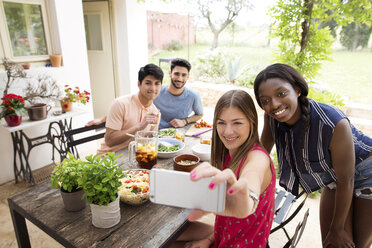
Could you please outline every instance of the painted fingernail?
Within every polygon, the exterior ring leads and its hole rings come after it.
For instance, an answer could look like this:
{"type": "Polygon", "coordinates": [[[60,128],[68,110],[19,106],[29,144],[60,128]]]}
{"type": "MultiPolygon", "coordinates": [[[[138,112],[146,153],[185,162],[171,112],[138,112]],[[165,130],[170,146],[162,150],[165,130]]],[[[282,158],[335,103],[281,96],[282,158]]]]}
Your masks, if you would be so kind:
{"type": "Polygon", "coordinates": [[[195,172],[191,172],[191,174],[190,174],[192,178],[196,178],[196,173],[195,172]]]}
{"type": "Polygon", "coordinates": [[[215,185],[213,182],[211,183],[210,183],[208,187],[211,189],[213,189],[215,185]]]}
{"type": "Polygon", "coordinates": [[[233,189],[229,189],[228,192],[229,194],[233,194],[234,190],[233,189]]]}

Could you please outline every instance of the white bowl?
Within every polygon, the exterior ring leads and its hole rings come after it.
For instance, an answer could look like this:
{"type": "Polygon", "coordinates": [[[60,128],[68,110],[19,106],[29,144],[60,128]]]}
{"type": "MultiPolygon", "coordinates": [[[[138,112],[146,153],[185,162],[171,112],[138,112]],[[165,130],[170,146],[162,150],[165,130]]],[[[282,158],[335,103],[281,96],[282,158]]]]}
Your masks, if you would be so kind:
{"type": "Polygon", "coordinates": [[[184,143],[176,139],[170,138],[159,138],[158,141],[158,146],[161,144],[169,145],[173,145],[178,144],[180,147],[181,148],[175,151],[167,152],[162,152],[158,151],[158,157],[161,158],[170,158],[176,156],[177,153],[184,149],[184,143]]]}
{"type": "Polygon", "coordinates": [[[120,180],[122,184],[118,189],[119,191],[120,200],[125,203],[132,205],[138,205],[147,202],[149,199],[149,181],[139,181],[131,179],[135,177],[136,176],[130,173],[136,173],[136,171],[143,172],[142,176],[138,176],[139,178],[137,179],[141,179],[141,178],[150,180],[149,179],[149,170],[145,169],[130,169],[132,170],[123,171],[125,177],[121,179],[120,180]],[[141,190],[143,192],[137,193],[135,193],[131,192],[129,186],[132,187],[134,185],[138,186],[136,188],[141,190]],[[130,180],[130,182],[126,181],[130,180]]]}
{"type": "Polygon", "coordinates": [[[211,157],[211,145],[205,144],[197,144],[192,147],[192,153],[196,155],[201,159],[199,160],[205,161],[209,161],[211,157]]]}

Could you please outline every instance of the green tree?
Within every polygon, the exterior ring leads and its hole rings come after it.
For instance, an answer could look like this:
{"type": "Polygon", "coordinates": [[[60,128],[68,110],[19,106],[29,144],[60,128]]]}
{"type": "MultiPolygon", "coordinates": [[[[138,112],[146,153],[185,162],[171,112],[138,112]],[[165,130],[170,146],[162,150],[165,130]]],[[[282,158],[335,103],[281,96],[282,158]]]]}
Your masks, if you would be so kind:
{"type": "Polygon", "coordinates": [[[197,6],[198,4],[199,11],[202,17],[207,20],[209,28],[213,34],[213,39],[211,47],[212,50],[218,47],[218,39],[221,32],[231,24],[232,24],[239,14],[244,8],[249,9],[252,5],[246,0],[196,0],[197,6]],[[223,14],[220,10],[224,10],[223,14]]]}
{"type": "Polygon", "coordinates": [[[371,0],[353,0],[349,1],[331,0],[278,0],[276,5],[270,9],[270,13],[273,18],[272,31],[272,37],[279,38],[278,50],[274,54],[276,61],[289,64],[293,66],[301,72],[307,80],[312,81],[317,74],[321,66],[322,61],[327,60],[332,52],[331,46],[334,40],[331,34],[329,27],[323,24],[333,20],[342,25],[346,25],[353,22],[370,26],[372,19],[372,7],[371,0]]]}
{"type": "Polygon", "coordinates": [[[364,48],[368,46],[368,41],[372,31],[372,26],[369,26],[365,24],[360,24],[358,25],[354,23],[352,23],[343,27],[340,34],[340,40],[341,44],[349,50],[351,51],[355,51],[358,47],[360,47],[364,48]]]}

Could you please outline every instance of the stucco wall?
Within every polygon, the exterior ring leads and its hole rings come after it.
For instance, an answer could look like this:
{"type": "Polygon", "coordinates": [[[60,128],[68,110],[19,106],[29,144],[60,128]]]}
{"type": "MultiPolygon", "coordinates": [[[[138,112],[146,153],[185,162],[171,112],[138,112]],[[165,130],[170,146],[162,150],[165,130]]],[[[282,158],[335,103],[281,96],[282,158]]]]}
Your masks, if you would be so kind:
{"type": "Polygon", "coordinates": [[[114,48],[116,57],[117,69],[118,89],[119,95],[131,94],[138,91],[137,85],[139,68],[148,63],[148,57],[146,11],[143,3],[139,3],[135,0],[112,0],[113,22],[113,29],[117,38],[114,42],[114,48]]]}
{"type": "MultiPolygon", "coordinates": [[[[62,87],[66,84],[77,86],[83,89],[90,91],[90,84],[88,62],[86,49],[84,25],[83,17],[82,2],[74,0],[51,0],[49,4],[49,12],[51,23],[51,30],[54,42],[54,52],[62,54],[63,58],[63,67],[55,68],[48,68],[44,67],[44,63],[33,63],[28,73],[30,74],[49,73],[62,87]]],[[[0,153],[1,163],[0,184],[8,181],[14,179],[13,166],[13,154],[12,143],[10,133],[6,130],[0,127],[0,153]]],[[[48,144],[44,144],[31,150],[30,158],[31,168],[33,170],[52,163],[52,147],[48,144]]],[[[74,118],[73,126],[80,126],[93,117],[91,103],[84,107],[88,114],[74,118]]],[[[26,135],[33,137],[44,135],[47,131],[48,125],[44,125],[25,130],[26,135]]],[[[23,94],[24,81],[20,80],[14,84],[9,91],[10,93],[23,94]]],[[[5,78],[5,71],[0,71],[0,78],[5,78]]],[[[4,87],[2,82],[2,88],[4,87]]]]}
{"type": "MultiPolygon", "coordinates": [[[[58,68],[48,68],[44,67],[44,63],[32,64],[29,73],[36,74],[45,72],[53,76],[62,87],[66,84],[74,86],[78,86],[82,89],[91,91],[90,85],[88,61],[85,35],[83,14],[82,1],[76,0],[48,0],[49,17],[51,24],[50,28],[53,41],[54,53],[62,54],[63,58],[63,66],[58,68]]],[[[112,29],[117,40],[113,40],[114,50],[114,63],[117,68],[116,73],[118,95],[131,94],[138,91],[137,84],[138,69],[148,62],[146,11],[143,4],[139,3],[135,0],[109,0],[112,17],[112,29]]],[[[11,137],[8,131],[0,127],[0,153],[1,163],[0,184],[8,181],[14,179],[13,168],[13,153],[11,137]]],[[[51,163],[52,152],[51,145],[46,144],[35,148],[31,151],[30,160],[32,170],[42,167],[51,163]]],[[[86,115],[74,117],[73,127],[80,127],[93,118],[92,104],[90,103],[85,106],[81,105],[78,107],[83,108],[87,111],[86,115]]],[[[44,125],[36,128],[27,129],[25,133],[31,137],[41,136],[45,134],[48,126],[44,125]]],[[[25,83],[19,80],[12,88],[11,93],[22,94],[25,83]]],[[[5,76],[5,72],[0,69],[0,82],[5,76]]],[[[1,85],[0,83],[0,92],[2,92],[1,85]]]]}

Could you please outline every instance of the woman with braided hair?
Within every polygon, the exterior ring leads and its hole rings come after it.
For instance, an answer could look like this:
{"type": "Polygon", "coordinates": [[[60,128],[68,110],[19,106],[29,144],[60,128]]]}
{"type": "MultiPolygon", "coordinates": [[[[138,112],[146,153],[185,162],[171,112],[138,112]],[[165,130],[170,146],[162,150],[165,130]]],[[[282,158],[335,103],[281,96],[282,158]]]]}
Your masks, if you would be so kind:
{"type": "Polygon", "coordinates": [[[261,139],[263,146],[270,152],[275,142],[278,158],[280,178],[279,184],[296,196],[299,192],[299,185],[307,194],[322,189],[320,204],[320,223],[323,247],[348,247],[369,248],[372,243],[372,194],[372,138],[365,135],[351,124],[345,114],[333,106],[320,103],[308,98],[308,85],[302,76],[292,66],[277,63],[269,66],[258,74],[254,83],[254,92],[259,106],[265,111],[264,124],[261,139]]]}

